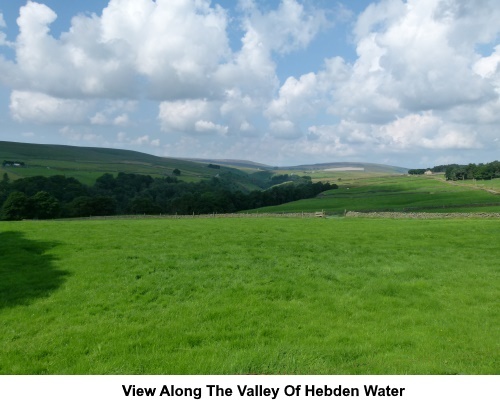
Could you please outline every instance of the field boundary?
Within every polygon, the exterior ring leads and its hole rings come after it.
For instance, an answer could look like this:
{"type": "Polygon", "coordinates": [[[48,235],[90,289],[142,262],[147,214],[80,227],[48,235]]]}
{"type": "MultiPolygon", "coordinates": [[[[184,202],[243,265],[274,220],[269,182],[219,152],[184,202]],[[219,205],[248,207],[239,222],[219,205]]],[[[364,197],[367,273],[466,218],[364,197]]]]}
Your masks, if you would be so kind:
{"type": "Polygon", "coordinates": [[[365,212],[349,211],[344,215],[347,217],[379,218],[408,219],[408,218],[415,219],[432,219],[455,218],[500,218],[500,213],[441,213],[409,212],[365,212]]]}
{"type": "MultiPolygon", "coordinates": [[[[73,221],[92,220],[131,219],[184,219],[217,218],[255,218],[278,217],[305,218],[315,218],[316,216],[315,212],[297,212],[293,213],[232,213],[220,214],[216,213],[212,214],[173,215],[132,215],[100,216],[81,217],[71,218],[60,218],[49,220],[52,221],[73,221]]],[[[36,220],[22,220],[25,221],[38,221],[36,220]]]]}

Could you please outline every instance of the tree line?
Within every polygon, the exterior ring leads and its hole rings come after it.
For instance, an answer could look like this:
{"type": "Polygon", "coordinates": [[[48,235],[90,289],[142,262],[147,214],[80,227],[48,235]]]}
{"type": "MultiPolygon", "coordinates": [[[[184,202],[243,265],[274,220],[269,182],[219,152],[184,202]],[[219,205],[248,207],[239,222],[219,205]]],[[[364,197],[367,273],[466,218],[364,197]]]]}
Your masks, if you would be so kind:
{"type": "Polygon", "coordinates": [[[472,179],[481,180],[489,180],[500,177],[500,161],[492,161],[494,162],[483,164],[484,163],[476,164],[471,163],[467,165],[452,164],[435,166],[433,168],[421,169],[412,169],[408,170],[408,174],[418,175],[423,174],[427,171],[438,172],[444,172],[446,180],[454,180],[452,181],[472,179]]]}
{"type": "MultiPolygon", "coordinates": [[[[42,219],[117,215],[132,214],[175,214],[182,215],[191,214],[228,213],[280,204],[306,198],[311,198],[327,190],[338,188],[335,184],[318,182],[314,183],[307,177],[295,177],[284,184],[271,187],[266,190],[243,191],[230,173],[195,183],[184,182],[169,176],[158,178],[139,174],[119,173],[116,177],[111,174],[105,174],[99,177],[92,186],[86,186],[74,178],[60,175],[47,177],[41,176],[29,177],[11,181],[5,173],[0,184],[0,220],[42,219]]],[[[272,183],[286,178],[268,179],[272,183]]]]}

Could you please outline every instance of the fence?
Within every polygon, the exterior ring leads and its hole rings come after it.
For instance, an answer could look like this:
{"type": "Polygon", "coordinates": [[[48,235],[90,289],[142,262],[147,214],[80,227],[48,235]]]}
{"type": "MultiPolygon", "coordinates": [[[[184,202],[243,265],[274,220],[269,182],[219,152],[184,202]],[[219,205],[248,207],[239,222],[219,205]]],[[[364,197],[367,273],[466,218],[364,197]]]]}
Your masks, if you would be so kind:
{"type": "Polygon", "coordinates": [[[56,221],[66,221],[97,220],[124,219],[189,219],[212,218],[268,218],[272,217],[295,218],[312,218],[316,217],[315,212],[300,212],[296,213],[235,213],[219,214],[217,213],[209,214],[176,215],[127,215],[105,216],[95,216],[71,218],[63,218],[53,219],[56,221]]]}

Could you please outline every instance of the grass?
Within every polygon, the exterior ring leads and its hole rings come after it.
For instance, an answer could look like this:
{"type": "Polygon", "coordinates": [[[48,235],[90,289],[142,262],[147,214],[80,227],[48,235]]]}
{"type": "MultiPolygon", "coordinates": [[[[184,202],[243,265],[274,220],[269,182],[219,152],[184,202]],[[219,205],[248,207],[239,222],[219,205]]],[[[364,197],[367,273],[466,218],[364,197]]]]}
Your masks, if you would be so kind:
{"type": "Polygon", "coordinates": [[[0,374],[498,374],[500,370],[500,306],[498,252],[500,229],[498,219],[398,220],[345,218],[321,219],[250,218],[246,219],[220,219],[77,221],[0,223],[0,374]]]}
{"type": "MultiPolygon", "coordinates": [[[[301,200],[277,206],[260,208],[252,211],[265,212],[293,212],[325,210],[330,213],[342,213],[346,210],[351,211],[418,211],[441,212],[475,212],[479,211],[500,212],[500,194],[493,194],[482,189],[471,187],[467,184],[463,185],[456,182],[444,182],[435,177],[421,176],[386,176],[383,177],[360,178],[339,183],[340,188],[336,190],[329,190],[316,198],[301,200]]],[[[487,187],[493,189],[497,186],[494,180],[491,184],[486,182],[487,187]]]]}
{"type": "MultiPolygon", "coordinates": [[[[120,172],[150,175],[154,177],[163,176],[171,176],[173,170],[177,168],[181,171],[180,179],[184,181],[199,181],[203,179],[210,179],[220,171],[208,168],[206,164],[171,158],[165,158],[127,150],[99,148],[21,143],[0,141],[0,161],[7,160],[18,160],[25,163],[27,167],[19,168],[11,167],[1,168],[13,179],[21,177],[63,175],[74,178],[88,185],[92,185],[98,177],[105,173],[115,174],[120,172]]],[[[237,169],[229,168],[221,168],[221,172],[244,173],[237,169]]]]}

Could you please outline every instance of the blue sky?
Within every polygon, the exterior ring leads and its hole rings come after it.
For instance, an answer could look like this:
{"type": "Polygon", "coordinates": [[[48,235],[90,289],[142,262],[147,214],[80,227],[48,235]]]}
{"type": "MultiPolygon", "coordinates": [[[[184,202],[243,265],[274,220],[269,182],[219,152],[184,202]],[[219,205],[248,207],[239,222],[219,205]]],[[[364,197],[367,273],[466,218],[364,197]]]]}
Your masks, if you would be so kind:
{"type": "Polygon", "coordinates": [[[495,0],[391,0],[369,1],[293,0],[112,0],[76,2],[55,0],[33,1],[0,1],[0,140],[131,149],[162,156],[207,158],[246,159],[274,165],[348,161],[383,163],[407,167],[425,167],[448,163],[488,162],[499,159],[500,129],[500,3],[495,0]]]}

